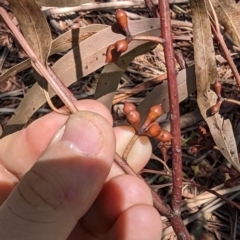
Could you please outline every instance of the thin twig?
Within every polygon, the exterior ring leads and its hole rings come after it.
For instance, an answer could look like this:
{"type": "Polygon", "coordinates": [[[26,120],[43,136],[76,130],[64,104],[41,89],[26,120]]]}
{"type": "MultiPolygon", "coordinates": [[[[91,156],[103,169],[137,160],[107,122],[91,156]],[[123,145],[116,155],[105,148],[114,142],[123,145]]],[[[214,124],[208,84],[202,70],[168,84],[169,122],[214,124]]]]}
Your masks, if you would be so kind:
{"type": "Polygon", "coordinates": [[[222,98],[222,100],[227,102],[237,104],[235,105],[240,105],[240,101],[239,101],[232,99],[226,98],[222,98]]]}
{"type": "Polygon", "coordinates": [[[218,31],[214,25],[215,25],[210,17],[211,22],[211,26],[213,31],[215,35],[218,40],[219,44],[223,51],[226,59],[228,63],[230,68],[231,68],[233,74],[238,85],[239,88],[240,86],[240,77],[237,69],[235,64],[234,64],[233,60],[230,55],[229,51],[226,44],[220,31],[218,31]]]}
{"type": "Polygon", "coordinates": [[[141,175],[135,173],[128,164],[127,161],[123,160],[119,155],[118,153],[115,153],[115,160],[120,167],[124,170],[124,172],[128,174],[139,178],[143,180],[149,187],[151,191],[155,208],[164,216],[165,216],[168,218],[172,218],[174,217],[170,208],[167,206],[165,204],[159,196],[149,185],[142,177],[141,175]]]}
{"type": "Polygon", "coordinates": [[[69,90],[57,77],[52,71],[47,71],[51,68],[46,69],[46,68],[40,61],[23,36],[6,12],[6,10],[1,7],[0,8],[0,14],[3,18],[6,23],[13,33],[13,34],[18,41],[21,45],[24,50],[28,55],[31,60],[44,77],[52,87],[53,89],[68,108],[71,113],[76,112],[78,111],[74,103],[73,98],[77,101],[73,96],[73,95],[69,90]],[[54,75],[54,80],[53,78],[54,75]]]}
{"type": "MultiPolygon", "coordinates": [[[[98,10],[114,9],[121,8],[141,7],[145,8],[145,1],[143,0],[138,0],[136,1],[124,1],[110,2],[106,2],[96,3],[94,2],[80,5],[80,6],[73,7],[55,8],[43,8],[43,12],[47,15],[55,15],[64,13],[81,11],[98,10]]],[[[186,3],[190,0],[170,0],[169,3],[171,4],[186,3]]],[[[158,0],[153,0],[154,5],[156,5],[158,4],[158,0]]]]}
{"type": "Polygon", "coordinates": [[[0,73],[2,70],[2,68],[7,57],[9,52],[9,47],[8,49],[7,43],[3,48],[2,55],[1,53],[0,60],[0,73]]]}
{"type": "Polygon", "coordinates": [[[171,172],[169,168],[166,163],[167,162],[163,162],[165,161],[156,156],[152,153],[151,158],[152,159],[156,160],[160,162],[161,162],[161,163],[164,167],[166,170],[166,172],[170,173],[171,172]]]}
{"type": "Polygon", "coordinates": [[[162,44],[166,41],[165,40],[159,37],[151,36],[135,36],[131,39],[133,40],[144,41],[156,42],[154,43],[162,44]]]}
{"type": "Polygon", "coordinates": [[[216,196],[224,201],[229,204],[229,205],[234,207],[238,209],[239,211],[240,209],[240,205],[231,200],[230,201],[227,197],[223,196],[217,192],[213,190],[209,189],[206,187],[198,184],[192,181],[188,180],[186,180],[194,186],[196,186],[196,187],[204,190],[216,196]]]}
{"type": "MultiPolygon", "coordinates": [[[[208,0],[208,2],[210,6],[212,13],[215,24],[215,29],[216,27],[217,32],[220,32],[220,27],[219,22],[217,16],[217,15],[213,6],[211,0],[208,0]]],[[[212,21],[211,17],[212,16],[208,13],[210,17],[210,18],[212,21]]]]}

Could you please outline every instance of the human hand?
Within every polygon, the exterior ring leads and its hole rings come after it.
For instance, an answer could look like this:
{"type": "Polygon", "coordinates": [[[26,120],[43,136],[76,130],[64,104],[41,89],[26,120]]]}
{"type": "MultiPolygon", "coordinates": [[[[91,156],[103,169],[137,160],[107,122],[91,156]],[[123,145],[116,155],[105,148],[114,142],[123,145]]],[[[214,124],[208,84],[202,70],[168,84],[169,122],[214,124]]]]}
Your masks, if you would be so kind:
{"type": "MultiPolygon", "coordinates": [[[[131,138],[132,133],[128,130],[120,128],[112,128],[112,117],[106,108],[98,102],[91,100],[86,100],[76,103],[80,112],[69,117],[53,113],[47,115],[37,120],[24,129],[0,140],[0,239],[27,239],[67,239],[71,240],[80,239],[89,240],[100,239],[133,240],[131,239],[144,240],[161,239],[162,226],[159,214],[153,207],[151,194],[147,185],[140,179],[124,174],[120,168],[113,162],[117,139],[117,150],[125,149],[127,139],[131,138]],[[66,126],[61,128],[66,121],[66,126]]],[[[138,141],[138,147],[141,151],[135,152],[131,164],[134,170],[140,170],[148,161],[151,150],[144,142],[138,141]]]]}

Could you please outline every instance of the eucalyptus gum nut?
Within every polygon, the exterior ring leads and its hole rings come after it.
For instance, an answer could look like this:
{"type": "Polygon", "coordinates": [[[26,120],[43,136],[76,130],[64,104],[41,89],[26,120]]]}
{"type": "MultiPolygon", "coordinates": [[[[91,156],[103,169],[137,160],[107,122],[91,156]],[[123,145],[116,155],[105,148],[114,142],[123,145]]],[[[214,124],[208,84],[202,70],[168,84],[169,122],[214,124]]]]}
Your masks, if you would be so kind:
{"type": "MultiPolygon", "coordinates": [[[[149,160],[152,152],[152,147],[148,137],[146,136],[140,136],[136,141],[132,147],[127,157],[127,161],[131,167],[132,167],[135,172],[138,172],[142,170],[149,160]]],[[[118,140],[117,141],[116,148],[116,152],[122,157],[125,150],[127,146],[135,134],[135,131],[133,127],[129,126],[122,126],[114,128],[115,134],[118,140]]]]}

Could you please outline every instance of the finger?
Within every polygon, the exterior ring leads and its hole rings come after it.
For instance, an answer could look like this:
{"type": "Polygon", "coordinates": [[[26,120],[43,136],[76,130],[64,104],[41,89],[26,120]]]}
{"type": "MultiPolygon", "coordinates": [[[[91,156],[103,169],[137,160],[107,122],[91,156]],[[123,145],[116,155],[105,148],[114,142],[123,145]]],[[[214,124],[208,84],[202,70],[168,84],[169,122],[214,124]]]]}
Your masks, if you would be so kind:
{"type": "MultiPolygon", "coordinates": [[[[129,208],[135,205],[146,204],[152,206],[153,202],[150,190],[144,181],[138,178],[128,175],[120,175],[106,182],[98,197],[94,203],[84,217],[80,220],[78,225],[79,229],[74,230],[78,232],[78,236],[80,236],[84,239],[89,239],[89,234],[101,238],[108,232],[120,215],[129,208]]],[[[77,236],[76,232],[72,234],[77,236]]]]}
{"type": "MultiPolygon", "coordinates": [[[[129,164],[135,172],[138,172],[146,165],[150,158],[152,150],[150,142],[148,138],[144,136],[140,136],[134,144],[128,155],[127,160],[129,164]]],[[[121,157],[124,151],[131,140],[135,133],[134,129],[128,126],[115,127],[114,129],[117,140],[117,145],[116,150],[121,157]]],[[[0,204],[4,201],[15,185],[19,181],[16,177],[10,174],[7,170],[2,167],[0,170],[0,187],[1,191],[0,204]]],[[[34,158],[32,154],[32,160],[28,162],[27,154],[31,157],[30,150],[29,149],[27,144],[26,147],[21,146],[27,151],[20,151],[16,160],[21,158],[24,163],[25,164],[29,163],[28,168],[30,168],[39,156],[39,154],[35,154],[34,158]]],[[[14,159],[10,158],[8,162],[6,158],[9,154],[4,154],[4,152],[0,152],[3,156],[4,162],[12,163],[13,164],[7,168],[12,170],[14,169],[16,175],[18,173],[19,178],[24,175],[25,171],[21,170],[24,169],[16,166],[18,165],[14,163],[14,159]]],[[[119,175],[123,174],[124,172],[121,167],[114,163],[108,176],[107,180],[119,175]]],[[[17,141],[17,138],[13,142],[22,144],[22,141],[17,141]]],[[[19,148],[13,144],[10,145],[14,149],[19,148]]],[[[32,131],[35,131],[35,128],[32,128],[32,131]]],[[[61,115],[57,115],[58,117],[61,115]]]]}
{"type": "Polygon", "coordinates": [[[128,209],[120,215],[112,228],[107,235],[105,239],[124,240],[132,239],[145,240],[156,240],[161,239],[162,235],[162,224],[160,216],[156,209],[148,205],[142,205],[136,205],[128,209]]]}
{"type": "Polygon", "coordinates": [[[92,204],[101,189],[110,170],[114,155],[115,149],[115,136],[111,126],[107,120],[99,115],[91,112],[80,112],[69,117],[64,131],[59,131],[56,137],[40,158],[40,159],[23,178],[4,203],[0,209],[0,230],[2,239],[37,239],[55,239],[66,239],[76,224],[79,218],[83,216],[92,204]],[[64,132],[61,138],[59,132],[64,132]]]}
{"type": "MultiPolygon", "coordinates": [[[[148,137],[144,136],[139,136],[131,148],[127,156],[127,161],[128,163],[137,174],[145,165],[146,165],[150,158],[152,151],[152,147],[148,137]]],[[[122,157],[124,153],[132,139],[135,135],[135,131],[133,127],[127,126],[122,126],[118,127],[115,127],[114,129],[117,140],[116,152],[122,157]]],[[[123,174],[124,172],[121,167],[114,163],[108,178],[109,179],[115,176],[123,174]]]]}
{"type": "MultiPolygon", "coordinates": [[[[4,167],[0,168],[0,173],[1,177],[0,182],[0,189],[5,191],[1,195],[0,204],[2,203],[21,177],[29,170],[39,157],[46,147],[57,130],[66,120],[67,116],[56,114],[58,113],[51,113],[37,120],[31,124],[25,129],[0,140],[0,165],[2,161],[4,167]],[[9,174],[10,171],[13,175],[9,174]]],[[[138,172],[145,166],[149,159],[152,151],[150,143],[147,137],[140,137],[133,146],[128,156],[128,162],[133,169],[138,172]]],[[[115,128],[115,133],[118,140],[117,143],[117,151],[121,156],[129,141],[134,135],[135,132],[133,128],[124,126],[115,128]]],[[[112,118],[108,110],[101,104],[96,101],[90,100],[83,100],[77,103],[79,110],[89,109],[102,115],[110,122],[112,123],[112,118]]],[[[123,173],[123,170],[116,164],[114,164],[109,175],[108,179],[123,173]]]]}
{"type": "MultiPolygon", "coordinates": [[[[56,131],[66,122],[68,116],[59,114],[53,112],[35,121],[26,128],[21,131],[17,132],[6,137],[0,140],[0,161],[5,168],[10,172],[19,178],[21,178],[33,165],[48,145],[56,131]]],[[[85,110],[94,112],[99,114],[103,116],[112,124],[112,119],[111,115],[105,106],[100,103],[96,101],[90,100],[83,100],[78,102],[77,101],[77,106],[80,111],[85,110]]]]}

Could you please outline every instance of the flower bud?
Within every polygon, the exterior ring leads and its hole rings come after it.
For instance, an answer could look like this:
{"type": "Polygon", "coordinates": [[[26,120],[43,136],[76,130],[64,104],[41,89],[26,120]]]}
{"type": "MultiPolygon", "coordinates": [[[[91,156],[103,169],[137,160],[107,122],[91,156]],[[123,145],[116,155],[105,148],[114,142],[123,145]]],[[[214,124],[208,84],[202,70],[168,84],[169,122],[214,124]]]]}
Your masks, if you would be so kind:
{"type": "Polygon", "coordinates": [[[124,39],[120,40],[118,40],[115,44],[116,51],[120,53],[126,52],[128,48],[128,42],[124,39]]]}
{"type": "Polygon", "coordinates": [[[125,103],[124,101],[124,104],[123,111],[126,116],[130,111],[135,110],[136,110],[136,106],[135,105],[131,103],[126,101],[125,103]]]}
{"type": "Polygon", "coordinates": [[[118,9],[116,12],[116,20],[117,22],[124,31],[127,36],[127,37],[131,37],[131,36],[128,26],[128,20],[126,12],[122,9],[118,9]]]}
{"type": "Polygon", "coordinates": [[[148,136],[153,137],[157,137],[161,132],[161,128],[157,122],[153,122],[149,127],[146,133],[147,133],[148,136]]]}
{"type": "Polygon", "coordinates": [[[127,119],[130,124],[137,130],[139,129],[140,119],[140,115],[138,111],[136,110],[131,110],[126,116],[127,119]]]}
{"type": "Polygon", "coordinates": [[[155,138],[161,142],[165,143],[171,141],[172,137],[171,133],[165,130],[160,131],[162,132],[155,138]]]}
{"type": "Polygon", "coordinates": [[[150,124],[154,122],[157,118],[161,116],[162,112],[162,106],[160,105],[155,105],[150,108],[150,109],[147,117],[146,120],[141,129],[143,130],[141,131],[147,130],[150,124]]]}

